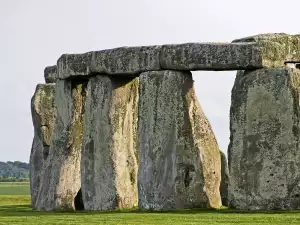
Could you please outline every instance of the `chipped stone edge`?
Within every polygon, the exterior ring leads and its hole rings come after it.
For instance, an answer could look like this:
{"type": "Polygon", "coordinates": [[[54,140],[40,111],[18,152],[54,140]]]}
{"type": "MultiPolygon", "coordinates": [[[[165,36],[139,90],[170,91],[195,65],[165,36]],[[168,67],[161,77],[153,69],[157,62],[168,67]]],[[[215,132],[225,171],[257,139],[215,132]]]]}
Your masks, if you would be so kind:
{"type": "Polygon", "coordinates": [[[44,78],[46,83],[55,83],[58,78],[57,70],[57,66],[55,65],[51,66],[47,66],[44,70],[44,78]]]}

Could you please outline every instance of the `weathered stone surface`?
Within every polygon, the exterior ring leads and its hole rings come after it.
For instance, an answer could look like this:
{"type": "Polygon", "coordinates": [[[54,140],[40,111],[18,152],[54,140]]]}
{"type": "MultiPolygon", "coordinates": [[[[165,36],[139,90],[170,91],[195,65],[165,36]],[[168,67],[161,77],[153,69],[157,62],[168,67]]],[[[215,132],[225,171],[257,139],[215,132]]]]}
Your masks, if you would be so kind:
{"type": "Polygon", "coordinates": [[[228,194],[229,176],[228,165],[226,155],[221,151],[220,150],[221,162],[221,175],[220,192],[222,201],[222,205],[224,206],[228,206],[228,194]]]}
{"type": "Polygon", "coordinates": [[[84,208],[88,210],[106,210],[118,208],[130,208],[137,205],[137,172],[138,168],[137,163],[137,132],[138,88],[138,78],[133,79],[124,77],[118,77],[99,75],[89,79],[85,113],[85,131],[81,165],[82,189],[84,208]]]}
{"type": "Polygon", "coordinates": [[[89,52],[88,53],[80,54],[64,54],[58,59],[57,64],[57,70],[59,79],[66,79],[75,76],[86,76],[90,74],[91,73],[90,68],[92,54],[93,53],[89,52]]]}
{"type": "Polygon", "coordinates": [[[49,66],[45,68],[44,72],[44,76],[46,83],[55,83],[58,78],[57,70],[57,66],[56,65],[54,66],[49,66]]]}
{"type": "Polygon", "coordinates": [[[107,74],[127,74],[132,76],[144,71],[157,70],[161,70],[159,59],[159,57],[161,46],[144,46],[140,47],[123,47],[119,48],[93,52],[92,56],[91,71],[92,72],[107,74]]]}
{"type": "Polygon", "coordinates": [[[34,138],[31,151],[30,160],[30,179],[31,201],[32,207],[36,208],[35,207],[36,199],[37,198],[40,186],[41,175],[44,168],[44,162],[47,158],[49,153],[49,149],[50,143],[52,139],[53,132],[56,116],[56,110],[54,102],[55,89],[55,85],[51,84],[39,84],[36,88],[35,92],[31,100],[31,107],[32,117],[34,129],[34,138]]]}
{"type": "Polygon", "coordinates": [[[229,70],[243,70],[256,69],[266,67],[279,67],[283,66],[285,62],[300,62],[300,35],[276,34],[262,34],[235,40],[231,43],[190,43],[156,46],[126,47],[90,52],[82,54],[65,54],[60,57],[57,63],[58,69],[58,77],[61,79],[66,79],[73,76],[85,76],[97,74],[124,75],[133,77],[143,72],[165,70],[229,70]]]}
{"type": "Polygon", "coordinates": [[[185,43],[187,44],[171,45],[164,45],[161,52],[160,63],[163,69],[182,70],[231,70],[250,69],[259,68],[263,67],[260,49],[258,48],[257,44],[253,43],[185,43]]]}
{"type": "Polygon", "coordinates": [[[139,198],[139,209],[145,209],[162,210],[201,207],[211,207],[218,208],[221,204],[221,200],[219,191],[221,175],[221,166],[219,150],[216,140],[210,125],[203,112],[197,100],[194,90],[192,76],[190,72],[168,71],[155,71],[140,74],[139,97],[139,126],[138,130],[139,140],[139,157],[140,161],[139,166],[138,184],[139,198]]]}
{"type": "Polygon", "coordinates": [[[126,75],[132,77],[137,76],[141,72],[152,70],[159,70],[160,68],[159,55],[161,46],[142,46],[140,47],[122,47],[118,48],[99,51],[90,52],[82,54],[65,54],[61,56],[57,63],[58,67],[58,74],[60,79],[66,79],[70,77],[77,76],[87,76],[93,74],[102,74],[119,75],[117,74],[126,75]]]}
{"type": "Polygon", "coordinates": [[[228,153],[230,177],[229,188],[229,207],[233,208],[254,210],[269,209],[289,209],[300,208],[300,162],[299,139],[299,104],[300,74],[299,70],[284,68],[270,68],[238,73],[232,92],[232,103],[230,113],[230,129],[231,133],[230,142],[228,153]]]}
{"type": "Polygon", "coordinates": [[[49,155],[45,164],[45,168],[42,177],[40,189],[36,204],[36,207],[40,210],[69,209],[75,209],[74,200],[81,187],[80,176],[80,165],[83,131],[83,116],[84,104],[86,93],[86,82],[82,81],[79,83],[73,81],[59,80],[56,82],[55,97],[55,102],[57,109],[57,117],[54,129],[54,133],[50,147],[49,155]]]}
{"type": "Polygon", "coordinates": [[[285,62],[300,62],[300,35],[290,35],[283,33],[269,33],[265,34],[261,34],[232,41],[235,43],[256,42],[261,50],[262,64],[265,67],[279,67],[283,66],[285,62]]]}

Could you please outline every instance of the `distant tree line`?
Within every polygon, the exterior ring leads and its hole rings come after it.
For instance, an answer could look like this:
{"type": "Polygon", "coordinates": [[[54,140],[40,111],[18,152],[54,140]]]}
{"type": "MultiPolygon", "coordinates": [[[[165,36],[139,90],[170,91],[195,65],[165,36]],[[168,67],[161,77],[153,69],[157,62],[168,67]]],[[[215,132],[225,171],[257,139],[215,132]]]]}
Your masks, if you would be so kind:
{"type": "Polygon", "coordinates": [[[20,182],[29,181],[29,164],[24,162],[17,161],[11,162],[13,161],[9,161],[5,162],[0,162],[0,182],[20,182]]]}

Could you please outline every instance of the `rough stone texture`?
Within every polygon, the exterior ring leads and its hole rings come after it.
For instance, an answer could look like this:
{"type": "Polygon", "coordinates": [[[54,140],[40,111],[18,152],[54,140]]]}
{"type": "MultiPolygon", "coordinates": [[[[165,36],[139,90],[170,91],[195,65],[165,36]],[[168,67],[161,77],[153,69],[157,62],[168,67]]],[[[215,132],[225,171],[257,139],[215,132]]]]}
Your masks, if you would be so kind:
{"type": "Polygon", "coordinates": [[[32,117],[34,129],[34,138],[31,151],[30,160],[30,179],[31,201],[32,207],[35,208],[36,198],[37,198],[40,186],[41,175],[44,167],[44,162],[47,158],[49,153],[49,149],[50,143],[52,139],[53,132],[56,116],[56,110],[54,102],[55,89],[55,85],[51,84],[39,84],[36,88],[35,92],[31,100],[31,107],[32,117]]]}
{"type": "Polygon", "coordinates": [[[65,79],[75,76],[87,76],[95,74],[124,75],[133,77],[142,72],[152,71],[156,71],[164,69],[169,70],[233,70],[243,70],[256,69],[266,67],[279,67],[283,66],[285,62],[300,62],[300,35],[290,35],[281,33],[277,34],[262,34],[235,40],[231,43],[189,43],[157,46],[123,47],[99,51],[95,51],[82,54],[65,54],[60,57],[57,63],[58,69],[58,78],[65,79]]]}
{"type": "Polygon", "coordinates": [[[119,48],[100,51],[93,52],[92,57],[91,71],[94,72],[106,74],[127,74],[132,76],[144,71],[157,70],[161,70],[159,59],[159,57],[161,46],[143,46],[141,47],[123,47],[119,48]]]}
{"type": "Polygon", "coordinates": [[[262,62],[260,49],[258,48],[257,44],[253,43],[185,43],[187,44],[171,45],[163,45],[160,60],[161,65],[163,69],[182,70],[234,70],[245,69],[262,68],[262,62]]]}
{"type": "Polygon", "coordinates": [[[58,78],[57,70],[57,66],[56,65],[54,66],[49,66],[45,68],[44,72],[44,76],[46,83],[55,83],[58,78]]]}
{"type": "Polygon", "coordinates": [[[221,204],[221,200],[219,191],[221,175],[221,166],[219,150],[216,140],[210,125],[203,112],[197,100],[194,90],[192,76],[190,72],[169,71],[155,71],[140,74],[139,97],[139,157],[140,161],[139,166],[138,184],[139,198],[139,208],[143,209],[162,210],[201,207],[211,207],[218,208],[221,204]]]}
{"type": "Polygon", "coordinates": [[[283,66],[285,62],[300,62],[300,35],[290,35],[283,33],[269,33],[265,34],[261,34],[232,41],[235,43],[244,42],[256,42],[261,50],[262,58],[262,63],[264,67],[279,67],[283,66]]]}
{"type": "Polygon", "coordinates": [[[228,153],[229,161],[230,182],[229,187],[229,207],[232,208],[256,210],[269,209],[285,209],[300,208],[300,162],[299,139],[299,108],[300,71],[295,69],[281,68],[270,68],[238,73],[232,92],[232,100],[230,112],[230,129],[231,133],[230,142],[228,153]]]}
{"type": "Polygon", "coordinates": [[[84,138],[81,166],[82,189],[84,208],[88,210],[106,210],[118,208],[131,208],[137,205],[138,196],[137,195],[137,148],[136,144],[137,134],[138,86],[138,78],[133,79],[124,77],[98,76],[91,78],[88,84],[88,90],[85,113],[85,122],[86,128],[84,138]]]}
{"type": "Polygon", "coordinates": [[[39,210],[70,209],[74,209],[74,199],[81,187],[80,176],[80,165],[83,131],[83,121],[82,123],[86,88],[86,82],[77,83],[73,81],[58,80],[56,83],[55,103],[57,108],[57,119],[55,124],[53,137],[50,146],[49,155],[46,162],[44,171],[42,175],[42,180],[36,205],[39,210]]]}
{"type": "Polygon", "coordinates": [[[60,57],[57,64],[58,66],[58,74],[60,79],[66,79],[70,77],[77,76],[87,76],[93,74],[127,75],[128,76],[133,77],[138,75],[138,73],[151,70],[158,70],[162,67],[160,67],[159,57],[161,46],[143,46],[139,47],[122,47],[118,48],[99,51],[90,52],[82,54],[65,54],[60,57]]]}
{"type": "Polygon", "coordinates": [[[93,53],[89,52],[88,53],[80,54],[64,54],[58,59],[57,63],[57,67],[58,75],[59,79],[66,79],[70,77],[77,76],[86,76],[90,74],[91,73],[90,68],[92,54],[93,53]]]}
{"type": "Polygon", "coordinates": [[[220,150],[221,162],[221,175],[220,192],[222,201],[222,205],[224,206],[228,206],[228,194],[229,176],[228,165],[226,155],[221,151],[220,150]]]}

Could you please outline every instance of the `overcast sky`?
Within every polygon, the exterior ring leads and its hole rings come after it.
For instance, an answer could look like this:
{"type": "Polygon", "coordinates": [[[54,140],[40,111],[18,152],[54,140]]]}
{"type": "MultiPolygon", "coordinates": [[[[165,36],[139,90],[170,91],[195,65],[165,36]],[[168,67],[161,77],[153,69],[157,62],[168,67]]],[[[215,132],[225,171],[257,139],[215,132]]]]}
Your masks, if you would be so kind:
{"type": "MultiPolygon", "coordinates": [[[[0,118],[0,161],[17,160],[28,162],[29,158],[33,135],[30,107],[30,101],[37,83],[43,83],[43,71],[46,66],[55,64],[60,55],[64,53],[78,53],[122,46],[132,46],[192,42],[229,42],[237,38],[261,33],[276,32],[282,32],[294,34],[299,31],[300,0],[253,0],[249,1],[235,0],[91,0],[0,0],[0,99],[1,103],[0,118]]],[[[197,95],[204,110],[212,125],[221,149],[226,152],[229,140],[229,118],[230,94],[236,72],[193,72],[197,95]]]]}

